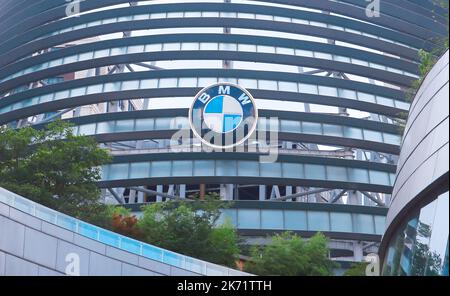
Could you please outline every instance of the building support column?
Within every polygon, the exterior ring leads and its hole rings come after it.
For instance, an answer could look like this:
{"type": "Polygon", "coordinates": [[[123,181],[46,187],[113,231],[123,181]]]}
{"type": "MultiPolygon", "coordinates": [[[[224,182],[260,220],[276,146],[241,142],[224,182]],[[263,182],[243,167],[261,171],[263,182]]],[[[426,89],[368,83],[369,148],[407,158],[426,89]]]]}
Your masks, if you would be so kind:
{"type": "Polygon", "coordinates": [[[266,185],[259,185],[259,200],[262,201],[266,200],[266,185]]]}
{"type": "MultiPolygon", "coordinates": [[[[164,189],[163,185],[157,185],[157,190],[155,190],[159,193],[163,193],[164,192],[163,187],[164,189]]],[[[163,197],[159,195],[156,198],[156,202],[161,202],[163,201],[163,197]]]]}

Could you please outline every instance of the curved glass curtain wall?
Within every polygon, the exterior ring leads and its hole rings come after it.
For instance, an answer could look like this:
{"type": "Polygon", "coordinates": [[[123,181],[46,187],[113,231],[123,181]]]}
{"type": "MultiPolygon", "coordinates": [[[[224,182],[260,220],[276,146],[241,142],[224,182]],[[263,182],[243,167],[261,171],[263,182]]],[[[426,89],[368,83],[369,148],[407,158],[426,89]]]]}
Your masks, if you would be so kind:
{"type": "Polygon", "coordinates": [[[77,30],[115,23],[131,21],[139,21],[153,19],[180,18],[220,18],[254,19],[259,20],[298,24],[332,29],[351,33],[372,38],[413,49],[417,49],[417,48],[401,42],[396,41],[369,33],[363,31],[323,22],[310,20],[306,18],[296,18],[267,14],[257,14],[245,12],[231,11],[227,12],[221,11],[173,11],[168,12],[129,14],[129,15],[112,18],[105,18],[77,25],[64,28],[41,36],[35,39],[40,39],[61,34],[72,32],[77,30]]]}
{"type": "MultiPolygon", "coordinates": [[[[294,133],[300,133],[316,135],[339,137],[377,142],[393,145],[400,145],[401,138],[400,135],[366,128],[360,128],[349,126],[323,123],[306,121],[298,121],[283,119],[272,120],[272,127],[274,131],[294,133]]],[[[161,117],[157,118],[149,118],[108,121],[85,124],[73,127],[74,134],[79,135],[95,135],[111,133],[147,131],[170,130],[177,130],[181,129],[190,130],[188,118],[184,117],[161,117]]],[[[267,119],[259,119],[259,131],[270,131],[270,126],[268,126],[267,119]]]]}
{"type": "Polygon", "coordinates": [[[176,51],[209,50],[247,52],[279,54],[288,55],[321,59],[358,65],[393,73],[409,76],[414,78],[418,78],[418,74],[410,73],[400,69],[346,56],[333,54],[325,52],[304,50],[293,48],[238,43],[194,42],[184,42],[180,43],[174,42],[169,43],[145,44],[111,48],[85,52],[53,60],[30,67],[10,75],[0,80],[1,83],[18,77],[54,67],[73,63],[92,60],[92,59],[147,52],[176,51]]]}
{"type": "MultiPolygon", "coordinates": [[[[281,118],[277,122],[281,132],[301,135],[306,139],[314,139],[313,147],[325,146],[339,139],[349,148],[367,149],[370,145],[378,153],[368,163],[376,166],[387,153],[394,154],[401,141],[393,123],[398,114],[409,111],[410,106],[401,90],[404,83],[418,76],[414,68],[418,60],[415,56],[417,45],[430,46],[433,42],[424,38],[424,33],[441,34],[438,23],[435,33],[430,30],[431,17],[424,11],[413,11],[403,6],[370,23],[364,16],[364,7],[348,1],[328,1],[329,9],[318,9],[325,3],[308,1],[293,5],[283,5],[260,1],[213,1],[207,5],[200,3],[162,3],[137,1],[138,7],[128,7],[129,2],[118,0],[113,2],[119,4],[108,7],[92,0],[88,4],[89,10],[83,12],[80,18],[62,17],[64,2],[53,3],[43,0],[42,4],[55,12],[53,16],[41,9],[42,25],[31,27],[31,16],[2,35],[8,38],[16,28],[15,38],[0,44],[0,48],[10,50],[11,57],[5,56],[1,88],[10,92],[0,99],[0,116],[9,122],[29,116],[38,121],[52,112],[106,102],[133,100],[147,97],[154,99],[173,97],[184,100],[199,88],[219,81],[239,84],[263,96],[264,103],[292,102],[303,103],[305,112],[307,103],[325,109],[331,105],[334,113],[326,112],[316,121],[293,117],[281,118]],[[154,57],[162,56],[153,53],[172,51],[174,55],[183,55],[183,51],[230,51],[257,58],[272,72],[229,69],[187,69],[182,60],[173,63],[174,69],[132,73],[121,73],[104,77],[115,61],[138,59],[136,53],[151,52],[154,57]],[[286,56],[273,61],[272,65],[297,59],[305,63],[311,58],[326,61],[332,69],[348,69],[339,73],[313,75],[288,73],[282,69],[270,68],[269,54],[286,56]],[[40,84],[35,81],[47,75],[63,75],[64,66],[70,64],[74,77],[63,81],[40,84]],[[348,110],[361,112],[360,123],[352,123],[342,115],[342,123],[327,119],[348,110]],[[80,75],[90,67],[102,67],[95,77],[80,75]],[[424,19],[403,19],[410,14],[424,15],[424,19]],[[23,83],[35,84],[31,90],[21,87],[11,90],[23,83]],[[221,41],[218,34],[231,35],[227,40],[221,41]],[[57,46],[75,45],[57,52],[57,46]],[[131,38],[124,38],[122,33],[129,29],[131,38]],[[185,36],[181,41],[168,34],[185,36]],[[198,40],[191,34],[206,35],[198,40]],[[224,27],[230,28],[230,34],[224,34],[224,27]],[[99,59],[93,65],[88,65],[92,59],[99,59]],[[178,98],[180,91],[189,92],[178,98]],[[373,122],[377,118],[387,124],[373,122]],[[399,16],[400,21],[388,15],[399,16]],[[289,39],[297,43],[290,46],[289,39]],[[335,39],[332,45],[327,38],[335,39]],[[381,77],[390,83],[379,81],[381,77]],[[149,39],[157,35],[157,40],[149,39]],[[258,37],[245,39],[251,35],[258,37]]],[[[309,163],[281,162],[271,165],[238,159],[228,161],[199,159],[164,161],[148,161],[134,162],[129,160],[104,166],[104,182],[137,178],[189,177],[214,176],[248,177],[256,176],[262,179],[281,178],[325,181],[379,186],[388,194],[393,183],[393,173],[389,170],[352,167],[357,161],[348,160],[347,165],[329,165],[333,157],[326,157],[322,165],[309,163]],[[200,164],[211,167],[201,170],[200,164]]],[[[188,126],[185,118],[173,123],[168,116],[156,118],[115,117],[98,121],[88,119],[74,127],[75,133],[93,136],[111,134],[102,138],[128,141],[141,140],[137,132],[166,131],[188,126]]],[[[217,58],[211,57],[208,61],[215,64],[217,58]]],[[[5,23],[11,23],[12,19],[7,17],[5,23]]],[[[109,104],[101,105],[108,111],[109,104]]],[[[21,15],[29,13],[27,7],[21,15]]],[[[319,71],[327,67],[318,65],[319,71]]]]}
{"type": "Polygon", "coordinates": [[[441,275],[449,276],[448,269],[449,242],[448,244],[449,232],[449,193],[448,191],[436,197],[435,200],[412,213],[405,219],[407,222],[399,226],[398,230],[392,237],[387,250],[383,270],[384,275],[432,276],[441,275]]]}
{"type": "MultiPolygon", "coordinates": [[[[176,77],[172,78],[148,79],[112,82],[97,84],[45,94],[22,100],[18,102],[0,107],[0,114],[1,114],[28,107],[53,101],[88,95],[122,91],[127,91],[147,89],[174,88],[181,87],[202,87],[219,82],[225,82],[236,83],[248,89],[256,89],[277,91],[294,92],[305,94],[320,95],[336,97],[377,104],[385,106],[398,108],[407,111],[409,108],[410,104],[404,101],[389,97],[362,92],[356,90],[339,88],[323,85],[301,83],[297,83],[290,81],[267,80],[242,78],[243,79],[229,78],[205,77],[185,77],[179,78],[176,77]]],[[[45,92],[46,88],[44,86],[40,91],[45,92]]],[[[13,96],[7,97],[12,100],[13,96]]],[[[0,106],[2,103],[0,98],[0,106]]]]}
{"type": "Polygon", "coordinates": [[[374,235],[383,235],[385,224],[385,216],[380,215],[357,213],[328,211],[296,210],[262,209],[240,209],[225,209],[218,222],[220,224],[228,220],[239,230],[263,230],[267,231],[274,230],[303,231],[318,232],[316,231],[327,232],[335,232],[354,233],[374,235]]]}
{"type": "Polygon", "coordinates": [[[102,167],[102,181],[106,182],[108,181],[138,179],[172,177],[223,177],[280,178],[291,179],[295,184],[295,180],[312,180],[336,182],[355,183],[386,186],[392,186],[394,182],[395,173],[386,171],[345,166],[329,165],[324,165],[309,163],[291,163],[283,161],[279,161],[275,163],[260,163],[259,161],[237,160],[173,160],[157,161],[125,162],[106,165],[102,167]]]}

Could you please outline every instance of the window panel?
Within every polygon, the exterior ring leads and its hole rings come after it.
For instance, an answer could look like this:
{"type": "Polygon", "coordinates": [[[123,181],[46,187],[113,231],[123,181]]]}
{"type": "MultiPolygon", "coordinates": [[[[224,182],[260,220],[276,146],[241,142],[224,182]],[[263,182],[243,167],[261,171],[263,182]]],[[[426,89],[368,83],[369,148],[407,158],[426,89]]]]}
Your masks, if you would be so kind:
{"type": "Polygon", "coordinates": [[[300,211],[286,210],[285,212],[284,210],[285,225],[285,229],[288,230],[307,230],[307,216],[305,211],[300,211]]]}
{"type": "Polygon", "coordinates": [[[275,162],[277,163],[260,163],[260,168],[261,176],[264,177],[268,177],[281,178],[282,174],[281,173],[281,163],[275,162]]]}
{"type": "Polygon", "coordinates": [[[193,164],[193,162],[191,161],[174,161],[173,164],[173,170],[172,175],[175,176],[192,176],[193,164]]]}
{"type": "Polygon", "coordinates": [[[364,139],[368,141],[383,142],[382,135],[382,133],[377,131],[369,130],[365,130],[367,129],[363,130],[364,135],[364,139]]]}
{"type": "Polygon", "coordinates": [[[271,229],[280,230],[284,228],[283,221],[283,212],[280,210],[261,210],[261,217],[262,229],[271,229]]]}
{"type": "Polygon", "coordinates": [[[136,123],[135,130],[138,131],[146,131],[153,130],[154,128],[154,119],[152,118],[147,118],[143,119],[136,119],[136,123]]]}
{"type": "Polygon", "coordinates": [[[144,178],[148,178],[148,177],[150,173],[150,163],[148,162],[142,162],[138,163],[131,163],[130,168],[130,178],[137,178],[135,179],[144,178]]]}
{"type": "Polygon", "coordinates": [[[302,179],[304,178],[303,165],[304,164],[288,163],[282,163],[283,177],[286,178],[291,178],[302,179]]]}
{"type": "Polygon", "coordinates": [[[151,177],[164,177],[171,176],[171,168],[172,164],[171,161],[155,161],[151,163],[151,177]]]}
{"type": "Polygon", "coordinates": [[[96,124],[94,123],[90,124],[82,125],[79,127],[79,135],[94,135],[96,130],[96,124]]]}
{"type": "Polygon", "coordinates": [[[309,164],[305,164],[305,175],[306,179],[312,179],[325,180],[325,166],[319,165],[309,164]]]}
{"type": "Polygon", "coordinates": [[[369,175],[367,170],[366,169],[352,168],[348,168],[349,180],[350,182],[365,183],[369,183],[369,175]]]}
{"type": "Polygon", "coordinates": [[[342,213],[332,212],[330,213],[331,223],[331,231],[342,232],[352,232],[352,217],[350,213],[342,213]]]}
{"type": "Polygon", "coordinates": [[[336,97],[338,96],[336,88],[332,87],[323,86],[319,85],[319,94],[325,96],[332,96],[336,97]]]}
{"type": "Polygon", "coordinates": [[[140,81],[139,80],[135,80],[133,81],[123,81],[122,84],[122,90],[135,90],[139,89],[139,85],[140,81]]]}
{"type": "Polygon", "coordinates": [[[194,176],[213,176],[215,175],[214,171],[215,173],[214,161],[210,160],[197,160],[195,161],[194,162],[194,176]]]}
{"type": "Polygon", "coordinates": [[[318,93],[317,85],[307,84],[299,83],[299,92],[302,93],[313,94],[317,95],[318,93]]]}
{"type": "Polygon", "coordinates": [[[301,132],[301,129],[300,122],[296,121],[288,120],[281,120],[281,132],[288,132],[297,133],[301,132]]]}
{"type": "Polygon", "coordinates": [[[261,89],[274,90],[274,91],[278,90],[277,81],[263,80],[259,80],[258,85],[260,86],[257,88],[261,89]]]}
{"type": "Polygon", "coordinates": [[[246,209],[238,209],[238,228],[241,229],[260,229],[260,211],[258,210],[246,209]]]}
{"type": "Polygon", "coordinates": [[[298,92],[298,84],[294,82],[286,82],[280,81],[279,84],[279,89],[280,91],[293,92],[298,92]]]}
{"type": "Polygon", "coordinates": [[[355,222],[355,231],[361,233],[375,234],[374,233],[373,216],[368,214],[354,214],[355,222]]]}
{"type": "Polygon", "coordinates": [[[236,161],[222,160],[217,160],[216,163],[216,175],[219,176],[236,176],[237,174],[237,163],[236,161]]]}
{"type": "Polygon", "coordinates": [[[373,184],[386,185],[390,185],[389,174],[386,172],[369,170],[370,179],[370,183],[373,184]]]}
{"type": "Polygon", "coordinates": [[[116,123],[115,131],[118,132],[130,132],[134,130],[134,120],[118,120],[116,123]]]}
{"type": "Polygon", "coordinates": [[[324,135],[331,136],[342,137],[343,134],[342,127],[338,125],[327,124],[323,124],[323,127],[324,135]]]}
{"type": "Polygon", "coordinates": [[[359,139],[363,139],[363,134],[362,129],[358,128],[352,127],[343,126],[344,136],[344,137],[348,138],[359,139]]]}
{"type": "Polygon", "coordinates": [[[308,217],[308,230],[317,231],[329,231],[329,213],[327,212],[312,211],[308,211],[307,215],[308,217]]]}
{"type": "Polygon", "coordinates": [[[347,181],[347,171],[345,167],[329,166],[327,166],[327,176],[328,180],[339,181],[347,181]]]}
{"type": "Polygon", "coordinates": [[[322,128],[320,123],[310,122],[302,122],[302,132],[308,134],[317,134],[321,135],[322,133],[322,128]]]}
{"type": "Polygon", "coordinates": [[[118,164],[112,164],[108,166],[108,180],[112,180],[127,179],[128,177],[128,170],[129,164],[127,163],[122,163],[118,164]]]}
{"type": "Polygon", "coordinates": [[[97,125],[97,134],[112,133],[114,132],[115,126],[115,122],[113,121],[109,121],[111,122],[99,122],[97,125]]]}
{"type": "Polygon", "coordinates": [[[259,164],[258,162],[250,161],[238,161],[238,175],[241,176],[252,176],[259,175],[259,164]]]}

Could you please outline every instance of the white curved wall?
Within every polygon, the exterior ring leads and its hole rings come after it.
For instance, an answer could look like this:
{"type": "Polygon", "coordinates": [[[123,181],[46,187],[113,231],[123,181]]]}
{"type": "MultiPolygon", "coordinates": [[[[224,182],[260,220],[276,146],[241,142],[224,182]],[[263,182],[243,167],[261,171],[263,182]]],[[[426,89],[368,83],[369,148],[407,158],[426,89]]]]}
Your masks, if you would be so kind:
{"type": "Polygon", "coordinates": [[[66,260],[68,254],[77,254],[80,260],[80,276],[157,276],[161,275],[178,276],[214,275],[215,270],[222,271],[221,275],[232,275],[237,276],[249,274],[203,261],[198,261],[205,265],[204,272],[200,274],[162,262],[157,261],[119,249],[63,228],[32,215],[46,207],[33,208],[29,214],[12,206],[27,203],[33,203],[0,187],[0,276],[11,276],[64,275],[68,264],[66,260]],[[14,203],[8,203],[12,196],[16,199],[14,203]]]}
{"type": "Polygon", "coordinates": [[[439,60],[427,76],[419,89],[411,106],[410,113],[406,127],[399,160],[396,180],[394,186],[392,200],[387,218],[387,229],[400,212],[424,190],[449,171],[449,52],[447,51],[439,60]]]}

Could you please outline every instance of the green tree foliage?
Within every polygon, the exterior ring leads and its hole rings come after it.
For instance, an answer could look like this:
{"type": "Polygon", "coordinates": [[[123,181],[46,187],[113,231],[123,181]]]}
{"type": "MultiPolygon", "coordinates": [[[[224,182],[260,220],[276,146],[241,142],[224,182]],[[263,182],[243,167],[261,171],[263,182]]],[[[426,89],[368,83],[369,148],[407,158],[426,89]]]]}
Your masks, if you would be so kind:
{"type": "Polygon", "coordinates": [[[236,267],[236,260],[239,253],[238,240],[238,235],[229,222],[217,227],[217,222],[220,215],[220,209],[224,207],[224,203],[213,200],[207,200],[200,202],[175,202],[157,203],[143,207],[143,216],[138,222],[137,226],[141,232],[145,241],[154,245],[190,256],[232,267],[236,267]]]}
{"type": "Polygon", "coordinates": [[[99,202],[100,191],[96,185],[96,181],[100,180],[100,173],[99,166],[108,162],[110,158],[107,151],[98,147],[97,143],[92,137],[74,136],[71,127],[68,123],[59,121],[49,124],[45,130],[38,130],[28,127],[15,130],[6,127],[0,128],[0,186],[61,212],[89,221],[97,220],[104,216],[98,214],[107,213],[108,209],[99,202]]]}
{"type": "Polygon", "coordinates": [[[344,276],[366,276],[366,268],[368,264],[369,263],[363,262],[359,263],[356,263],[352,265],[349,269],[345,271],[344,276]]]}
{"type": "Polygon", "coordinates": [[[246,269],[248,272],[263,276],[271,275],[296,276],[327,276],[332,275],[332,268],[336,265],[328,258],[329,250],[327,244],[328,240],[323,234],[318,233],[308,240],[304,240],[300,237],[290,232],[286,232],[272,237],[271,243],[266,246],[253,248],[251,260],[247,264],[246,269]]]}

